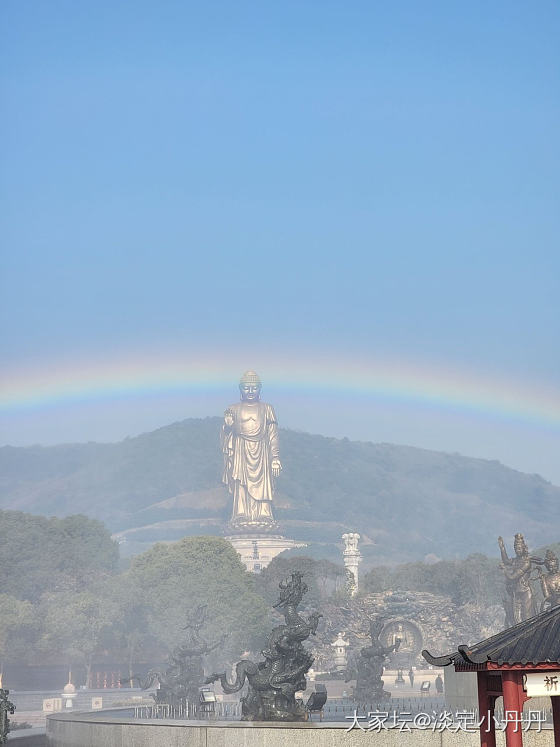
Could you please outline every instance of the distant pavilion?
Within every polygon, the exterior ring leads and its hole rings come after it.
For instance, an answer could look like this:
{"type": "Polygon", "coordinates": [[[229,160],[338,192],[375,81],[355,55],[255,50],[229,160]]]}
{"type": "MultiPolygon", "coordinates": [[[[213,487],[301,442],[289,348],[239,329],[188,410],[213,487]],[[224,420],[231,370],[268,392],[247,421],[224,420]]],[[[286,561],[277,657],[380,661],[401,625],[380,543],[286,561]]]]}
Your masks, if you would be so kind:
{"type": "MultiPolygon", "coordinates": [[[[551,696],[555,747],[560,747],[560,605],[544,612],[503,631],[471,647],[460,645],[457,651],[445,656],[435,657],[425,650],[421,653],[431,665],[441,667],[454,665],[455,672],[477,672],[480,731],[480,747],[496,747],[494,712],[495,702],[499,696],[503,696],[504,715],[508,711],[511,721],[506,720],[506,747],[522,747],[523,741],[521,722],[524,703],[529,699],[525,686],[525,675],[541,675],[543,693],[551,696]]],[[[540,677],[531,677],[538,682],[540,677]]]]}

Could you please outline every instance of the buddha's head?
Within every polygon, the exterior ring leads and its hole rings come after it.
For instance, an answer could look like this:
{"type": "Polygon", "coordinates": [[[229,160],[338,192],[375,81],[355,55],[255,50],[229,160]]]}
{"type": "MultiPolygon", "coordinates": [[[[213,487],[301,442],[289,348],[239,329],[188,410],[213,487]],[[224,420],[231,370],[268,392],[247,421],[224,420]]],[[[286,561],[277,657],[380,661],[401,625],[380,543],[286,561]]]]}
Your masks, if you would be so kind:
{"type": "Polygon", "coordinates": [[[256,402],[260,399],[261,385],[261,381],[258,375],[254,371],[250,370],[244,373],[240,380],[239,386],[241,398],[241,400],[249,402],[256,402]]]}
{"type": "Polygon", "coordinates": [[[520,557],[528,556],[529,552],[526,542],[525,542],[523,534],[519,533],[515,535],[514,542],[514,550],[517,556],[520,557]]]}

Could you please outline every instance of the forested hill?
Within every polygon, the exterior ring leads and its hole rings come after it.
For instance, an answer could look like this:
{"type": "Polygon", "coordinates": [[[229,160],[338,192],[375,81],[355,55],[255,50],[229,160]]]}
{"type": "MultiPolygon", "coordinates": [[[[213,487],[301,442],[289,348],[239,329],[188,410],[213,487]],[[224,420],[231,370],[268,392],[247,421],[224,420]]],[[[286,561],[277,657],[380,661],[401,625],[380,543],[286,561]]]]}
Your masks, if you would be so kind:
{"type": "MultiPolygon", "coordinates": [[[[278,484],[276,513],[288,535],[312,543],[310,554],[332,557],[343,531],[356,528],[363,536],[362,550],[370,561],[380,562],[419,559],[432,553],[440,557],[464,556],[470,552],[496,553],[496,538],[500,533],[510,542],[514,533],[523,530],[531,547],[558,540],[560,524],[560,490],[536,475],[526,475],[491,461],[397,445],[356,442],[282,430],[281,448],[284,470],[278,484]]],[[[219,437],[220,418],[185,420],[115,444],[95,443],[26,448],[4,447],[0,449],[0,508],[60,516],[79,513],[101,519],[128,541],[128,546],[139,550],[157,539],[175,539],[186,534],[221,533],[229,511],[229,499],[220,482],[222,469],[219,437]]]]}

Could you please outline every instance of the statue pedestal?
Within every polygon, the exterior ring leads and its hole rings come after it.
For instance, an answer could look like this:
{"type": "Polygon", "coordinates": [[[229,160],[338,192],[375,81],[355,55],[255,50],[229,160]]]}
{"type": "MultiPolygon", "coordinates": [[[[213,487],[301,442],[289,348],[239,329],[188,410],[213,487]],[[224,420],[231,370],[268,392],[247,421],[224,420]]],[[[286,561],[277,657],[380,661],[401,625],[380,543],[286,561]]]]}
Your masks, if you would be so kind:
{"type": "Polygon", "coordinates": [[[232,545],[249,571],[258,572],[267,566],[271,561],[275,557],[285,550],[306,547],[306,543],[298,542],[280,535],[250,533],[244,534],[241,533],[225,537],[232,545]]]}

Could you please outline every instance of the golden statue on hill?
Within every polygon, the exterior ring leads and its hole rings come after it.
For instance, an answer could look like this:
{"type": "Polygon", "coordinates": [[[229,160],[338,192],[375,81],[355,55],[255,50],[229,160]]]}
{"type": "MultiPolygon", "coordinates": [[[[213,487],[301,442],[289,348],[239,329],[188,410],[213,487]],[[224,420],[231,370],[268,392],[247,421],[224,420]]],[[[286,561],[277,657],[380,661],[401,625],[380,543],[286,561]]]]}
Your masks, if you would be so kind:
{"type": "Polygon", "coordinates": [[[274,480],[280,473],[282,466],[279,458],[278,429],[275,413],[271,405],[260,401],[261,383],[259,376],[253,371],[247,371],[242,376],[239,385],[241,401],[232,405],[225,411],[221,434],[221,442],[224,461],[223,481],[233,496],[232,528],[238,531],[263,531],[275,529],[276,525],[272,511],[274,480]]]}

